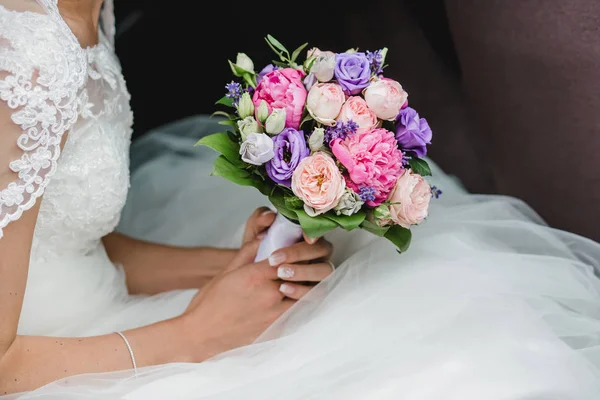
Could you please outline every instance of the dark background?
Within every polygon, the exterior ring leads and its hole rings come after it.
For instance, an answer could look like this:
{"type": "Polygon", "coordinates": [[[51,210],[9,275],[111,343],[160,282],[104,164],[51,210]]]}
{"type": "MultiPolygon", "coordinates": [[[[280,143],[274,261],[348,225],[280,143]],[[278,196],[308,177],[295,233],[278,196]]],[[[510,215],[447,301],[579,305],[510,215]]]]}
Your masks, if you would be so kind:
{"type": "MultiPolygon", "coordinates": [[[[414,23],[423,27],[427,38],[445,66],[457,76],[459,68],[452,45],[442,0],[419,0],[402,2],[376,1],[366,4],[337,1],[320,1],[314,5],[313,16],[302,19],[296,16],[292,17],[278,5],[258,6],[261,22],[252,23],[250,1],[214,1],[208,8],[187,0],[172,0],[168,2],[123,0],[116,2],[117,32],[116,47],[132,97],[131,103],[135,114],[135,137],[142,135],[150,129],[176,119],[199,113],[213,113],[214,101],[224,94],[224,85],[233,79],[226,60],[235,61],[237,52],[245,52],[254,60],[256,70],[271,61],[273,54],[263,39],[267,34],[271,34],[292,50],[307,41],[309,45],[340,52],[351,47],[373,50],[387,46],[391,55],[406,56],[403,42],[411,40],[405,22],[407,12],[414,23]],[[329,15],[321,19],[320,15],[329,15]]],[[[393,62],[387,73],[402,81],[401,70],[393,62]]],[[[407,87],[411,82],[401,82],[407,87]]]]}

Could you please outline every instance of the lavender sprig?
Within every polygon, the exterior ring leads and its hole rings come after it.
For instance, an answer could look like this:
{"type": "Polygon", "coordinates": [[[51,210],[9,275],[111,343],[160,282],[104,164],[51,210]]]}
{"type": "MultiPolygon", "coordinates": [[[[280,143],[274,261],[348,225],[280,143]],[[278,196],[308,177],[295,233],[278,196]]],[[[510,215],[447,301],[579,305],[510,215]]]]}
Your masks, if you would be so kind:
{"type": "Polygon", "coordinates": [[[346,123],[340,121],[334,126],[327,127],[325,131],[325,143],[329,144],[332,140],[339,139],[343,140],[350,136],[354,135],[357,131],[359,127],[357,123],[349,119],[346,123]]]}
{"type": "Polygon", "coordinates": [[[379,75],[383,73],[384,54],[384,50],[378,50],[374,52],[366,51],[366,56],[369,61],[372,73],[375,75],[379,75]]]}
{"type": "Polygon", "coordinates": [[[362,186],[361,188],[360,186],[359,192],[358,194],[362,201],[364,202],[373,201],[376,199],[375,195],[375,191],[373,187],[366,186],[362,186]]]}
{"type": "Polygon", "coordinates": [[[226,95],[226,97],[232,99],[233,105],[236,107],[242,95],[242,88],[241,84],[233,81],[230,83],[225,85],[225,87],[228,91],[226,95]]]}
{"type": "Polygon", "coordinates": [[[432,196],[437,199],[441,196],[443,192],[438,188],[436,186],[432,186],[431,189],[432,196]]]}

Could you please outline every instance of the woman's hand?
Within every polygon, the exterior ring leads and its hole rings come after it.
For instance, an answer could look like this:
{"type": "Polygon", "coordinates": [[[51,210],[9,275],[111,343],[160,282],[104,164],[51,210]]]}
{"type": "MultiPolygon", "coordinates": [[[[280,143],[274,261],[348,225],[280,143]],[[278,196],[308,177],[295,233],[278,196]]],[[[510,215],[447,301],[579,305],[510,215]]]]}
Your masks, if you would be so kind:
{"type": "Polygon", "coordinates": [[[254,211],[247,221],[243,238],[242,245],[244,245],[254,240],[264,238],[267,230],[273,223],[277,214],[267,207],[260,207],[254,211]]]}
{"type": "Polygon", "coordinates": [[[319,281],[331,273],[331,267],[326,263],[316,261],[328,258],[331,253],[332,245],[324,239],[313,245],[303,242],[274,253],[278,257],[256,263],[253,262],[260,240],[255,240],[246,244],[240,251],[225,272],[217,276],[193,299],[185,313],[180,317],[184,326],[182,330],[188,338],[190,351],[194,351],[193,361],[201,360],[231,349],[250,344],[298,300],[307,294],[312,285],[299,284],[300,279],[315,282],[319,281]],[[293,268],[295,273],[283,283],[280,276],[283,269],[277,267],[293,268]],[[297,264],[314,260],[315,264],[297,264]]]}
{"type": "Polygon", "coordinates": [[[287,297],[294,299],[300,299],[310,291],[314,285],[328,277],[334,270],[333,265],[329,262],[333,249],[331,243],[320,237],[315,244],[311,244],[305,241],[276,251],[269,257],[268,262],[273,268],[277,268],[277,275],[283,282],[280,289],[287,297]]]}
{"type": "MultiPolygon", "coordinates": [[[[242,245],[256,239],[261,239],[265,237],[267,230],[273,223],[276,217],[277,213],[266,207],[261,207],[254,211],[254,212],[247,221],[242,245]]],[[[304,234],[303,237],[307,243],[312,244],[316,243],[321,238],[311,238],[304,234]]]]}

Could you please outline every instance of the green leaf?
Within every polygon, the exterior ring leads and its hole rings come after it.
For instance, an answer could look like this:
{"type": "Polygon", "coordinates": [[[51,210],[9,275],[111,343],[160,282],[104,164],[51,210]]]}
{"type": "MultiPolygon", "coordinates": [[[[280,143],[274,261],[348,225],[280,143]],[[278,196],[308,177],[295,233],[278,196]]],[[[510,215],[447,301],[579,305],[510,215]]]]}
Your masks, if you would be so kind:
{"type": "Polygon", "coordinates": [[[290,209],[286,206],[284,198],[281,193],[277,193],[269,196],[269,199],[278,211],[280,213],[289,219],[294,221],[298,221],[298,217],[295,211],[290,209]]]}
{"type": "Polygon", "coordinates": [[[250,173],[245,169],[241,167],[235,165],[228,160],[224,155],[220,155],[220,156],[216,158],[213,165],[214,169],[211,175],[215,176],[219,176],[239,184],[248,185],[248,181],[252,181],[253,179],[250,173]]]}
{"type": "Polygon", "coordinates": [[[308,237],[313,238],[317,238],[322,236],[338,227],[337,223],[321,215],[314,217],[309,216],[304,210],[295,210],[300,224],[304,232],[308,237]]]}
{"type": "Polygon", "coordinates": [[[311,57],[308,62],[308,64],[306,60],[304,64],[304,69],[305,73],[309,74],[312,68],[312,67],[316,60],[316,57],[311,57]]]}
{"type": "Polygon", "coordinates": [[[218,122],[218,124],[223,125],[236,127],[237,125],[237,124],[236,120],[222,120],[218,122]]]}
{"type": "Polygon", "coordinates": [[[361,228],[375,235],[380,237],[384,237],[390,228],[389,226],[383,227],[380,226],[372,222],[367,219],[366,219],[361,223],[360,228],[361,228]]]}
{"type": "Polygon", "coordinates": [[[391,241],[398,249],[400,253],[407,251],[410,245],[412,237],[411,231],[398,225],[394,225],[389,228],[385,235],[385,238],[391,241]]]}
{"type": "Polygon", "coordinates": [[[289,59],[289,53],[287,49],[279,41],[269,34],[268,34],[266,38],[268,43],[277,49],[281,51],[287,55],[289,59]]]}
{"type": "Polygon", "coordinates": [[[228,62],[232,71],[235,76],[240,77],[244,75],[245,73],[249,73],[251,71],[248,71],[240,67],[229,60],[228,61],[228,62]]]}
{"type": "Polygon", "coordinates": [[[220,153],[231,163],[236,166],[243,167],[247,166],[241,159],[239,154],[240,146],[237,142],[232,141],[227,133],[215,133],[201,138],[196,144],[196,146],[203,145],[208,147],[220,153]]]}
{"type": "Polygon", "coordinates": [[[428,176],[432,175],[431,170],[428,164],[425,160],[418,158],[412,158],[409,160],[409,164],[414,173],[423,176],[428,176]]]}
{"type": "Polygon", "coordinates": [[[307,114],[303,119],[300,124],[300,127],[306,122],[313,120],[313,117],[309,114],[307,114]]]}
{"type": "Polygon", "coordinates": [[[335,222],[345,230],[350,231],[360,227],[366,217],[366,213],[364,211],[360,211],[357,213],[349,216],[343,215],[339,215],[339,216],[334,213],[330,213],[324,214],[324,218],[325,217],[335,222]]]}
{"type": "Polygon", "coordinates": [[[265,183],[253,175],[245,169],[235,166],[222,155],[217,158],[213,164],[214,168],[211,174],[213,176],[219,176],[236,184],[243,186],[250,186],[255,188],[264,193],[268,190],[265,183]]]}
{"type": "Polygon", "coordinates": [[[287,68],[290,66],[287,63],[275,60],[272,60],[271,63],[281,68],[287,68]]]}
{"type": "Polygon", "coordinates": [[[211,114],[211,117],[218,116],[222,116],[228,119],[234,119],[237,117],[233,114],[230,114],[223,111],[216,111],[211,114]]]}
{"type": "Polygon", "coordinates": [[[251,86],[252,88],[256,88],[257,84],[255,75],[250,73],[245,73],[244,72],[243,77],[247,85],[251,86]]]}
{"type": "Polygon", "coordinates": [[[215,103],[216,104],[220,104],[225,105],[229,107],[233,107],[233,101],[232,99],[227,97],[228,96],[224,96],[215,103]]]}
{"type": "Polygon", "coordinates": [[[300,53],[308,44],[308,43],[309,42],[305,43],[299,47],[292,53],[291,60],[293,62],[295,62],[300,53]]]}
{"type": "MultiPolygon", "coordinates": [[[[286,56],[280,52],[267,40],[267,42],[270,48],[278,55],[281,62],[286,62],[290,61],[286,58],[286,56]]],[[[287,64],[283,64],[286,65],[287,67],[287,64]]],[[[274,61],[273,61],[274,63],[276,62],[274,61]]]]}
{"type": "Polygon", "coordinates": [[[302,209],[304,204],[302,200],[295,196],[284,196],[284,200],[286,207],[293,210],[302,209]]]}

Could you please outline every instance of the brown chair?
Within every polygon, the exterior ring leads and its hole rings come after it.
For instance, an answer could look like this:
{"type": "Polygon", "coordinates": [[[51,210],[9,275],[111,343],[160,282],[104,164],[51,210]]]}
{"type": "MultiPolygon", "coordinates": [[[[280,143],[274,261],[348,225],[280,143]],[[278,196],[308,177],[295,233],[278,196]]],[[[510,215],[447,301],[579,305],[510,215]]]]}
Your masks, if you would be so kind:
{"type": "Polygon", "coordinates": [[[365,48],[386,44],[390,48],[388,74],[400,80],[409,93],[409,102],[425,116],[434,130],[434,140],[429,155],[448,172],[457,175],[471,192],[514,195],[526,201],[552,226],[600,240],[600,2],[596,0],[444,0],[406,0],[399,2],[372,0],[369,4],[370,14],[359,7],[346,22],[347,41],[365,48]],[[456,47],[457,68],[452,67],[452,47],[456,47]],[[367,31],[355,29],[362,24],[367,31]],[[443,31],[447,19],[449,30],[443,31]]]}

